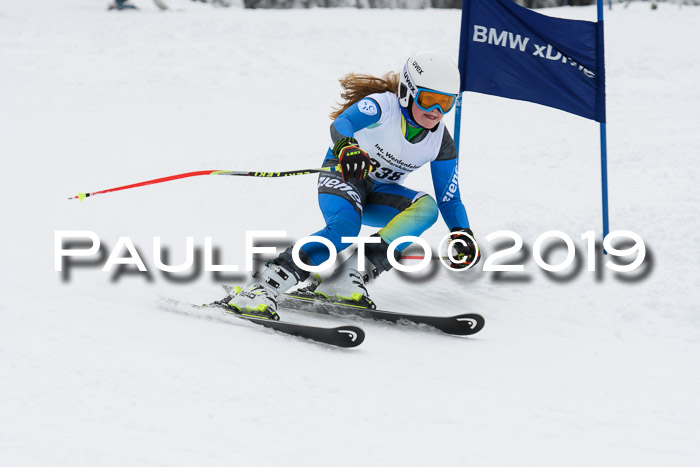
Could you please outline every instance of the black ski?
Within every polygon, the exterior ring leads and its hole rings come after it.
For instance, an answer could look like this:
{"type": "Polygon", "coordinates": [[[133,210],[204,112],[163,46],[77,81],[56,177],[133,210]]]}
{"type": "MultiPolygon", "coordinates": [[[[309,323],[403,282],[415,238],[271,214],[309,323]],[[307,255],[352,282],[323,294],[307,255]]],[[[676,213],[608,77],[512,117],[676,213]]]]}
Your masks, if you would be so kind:
{"type": "MultiPolygon", "coordinates": [[[[364,331],[359,327],[355,326],[323,327],[312,326],[280,320],[273,320],[249,317],[232,312],[227,308],[215,305],[196,305],[190,304],[191,307],[199,309],[218,309],[224,311],[226,315],[240,319],[272,329],[282,333],[306,339],[317,342],[344,348],[350,348],[359,346],[364,341],[365,335],[364,331]]],[[[169,302],[180,305],[181,303],[174,300],[168,300],[169,302]]]]}
{"type": "Polygon", "coordinates": [[[361,328],[354,326],[343,326],[331,328],[311,326],[285,321],[253,318],[231,313],[232,316],[273,329],[282,333],[307,339],[318,342],[340,347],[349,348],[359,346],[364,340],[365,334],[361,328]]]}
{"type": "Polygon", "coordinates": [[[485,320],[480,314],[470,313],[444,317],[425,315],[401,313],[372,309],[334,302],[315,297],[311,294],[305,293],[293,294],[285,294],[279,304],[280,307],[340,316],[350,316],[394,323],[408,322],[414,324],[431,326],[447,334],[464,336],[476,334],[485,326],[485,320]]]}

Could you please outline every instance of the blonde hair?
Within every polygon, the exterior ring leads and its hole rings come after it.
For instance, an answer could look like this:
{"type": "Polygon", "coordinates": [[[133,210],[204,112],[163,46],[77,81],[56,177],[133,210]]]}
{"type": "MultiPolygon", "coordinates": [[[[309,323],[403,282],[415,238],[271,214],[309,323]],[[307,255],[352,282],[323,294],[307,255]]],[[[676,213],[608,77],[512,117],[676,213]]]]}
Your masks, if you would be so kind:
{"type": "Polygon", "coordinates": [[[370,75],[351,73],[344,76],[339,81],[343,90],[341,93],[341,98],[344,102],[338,103],[339,107],[334,107],[330,115],[331,119],[335,120],[338,116],[351,106],[365,97],[374,93],[381,93],[389,91],[397,94],[399,83],[399,75],[393,71],[387,73],[381,78],[370,75]]]}

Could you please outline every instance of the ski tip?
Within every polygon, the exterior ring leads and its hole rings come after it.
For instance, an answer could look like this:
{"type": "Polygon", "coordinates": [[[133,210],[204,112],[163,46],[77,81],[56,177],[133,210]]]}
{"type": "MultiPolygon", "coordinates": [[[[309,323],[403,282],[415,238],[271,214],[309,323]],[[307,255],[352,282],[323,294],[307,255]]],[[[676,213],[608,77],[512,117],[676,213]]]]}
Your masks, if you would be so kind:
{"type": "Polygon", "coordinates": [[[470,335],[475,334],[482,330],[485,325],[485,320],[482,315],[476,314],[463,314],[452,317],[454,320],[460,323],[460,327],[458,335],[470,335]]]}
{"type": "Polygon", "coordinates": [[[363,343],[365,338],[365,333],[361,328],[354,326],[340,326],[342,327],[335,328],[335,332],[342,337],[341,341],[339,342],[339,346],[349,348],[356,347],[363,343]]]}

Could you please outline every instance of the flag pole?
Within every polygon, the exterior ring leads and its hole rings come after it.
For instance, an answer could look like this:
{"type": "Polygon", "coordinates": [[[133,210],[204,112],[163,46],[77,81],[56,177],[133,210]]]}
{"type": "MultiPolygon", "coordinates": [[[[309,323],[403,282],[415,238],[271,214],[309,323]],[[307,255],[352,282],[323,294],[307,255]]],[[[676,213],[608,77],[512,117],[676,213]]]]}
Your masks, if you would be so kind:
{"type": "MultiPolygon", "coordinates": [[[[601,171],[602,193],[603,228],[603,241],[609,233],[609,221],[608,198],[607,156],[607,147],[606,124],[604,121],[600,123],[600,134],[601,156],[601,171]]],[[[604,0],[597,0],[597,17],[598,22],[603,22],[603,14],[604,0]]]]}
{"type": "Polygon", "coordinates": [[[600,129],[601,153],[601,168],[603,216],[603,240],[609,233],[608,197],[607,166],[606,122],[600,122],[600,129]]]}
{"type": "Polygon", "coordinates": [[[464,27],[468,24],[471,11],[471,2],[466,3],[467,9],[463,1],[461,16],[462,18],[462,24],[460,28],[460,36],[458,62],[458,66],[460,73],[460,87],[455,106],[454,138],[458,160],[459,165],[461,123],[462,111],[462,101],[463,95],[466,90],[466,55],[468,51],[468,27],[464,27]]]}
{"type": "Polygon", "coordinates": [[[453,137],[456,147],[456,152],[459,156],[460,137],[461,125],[462,101],[463,92],[459,91],[461,92],[458,94],[455,106],[455,112],[454,133],[453,137]]]}

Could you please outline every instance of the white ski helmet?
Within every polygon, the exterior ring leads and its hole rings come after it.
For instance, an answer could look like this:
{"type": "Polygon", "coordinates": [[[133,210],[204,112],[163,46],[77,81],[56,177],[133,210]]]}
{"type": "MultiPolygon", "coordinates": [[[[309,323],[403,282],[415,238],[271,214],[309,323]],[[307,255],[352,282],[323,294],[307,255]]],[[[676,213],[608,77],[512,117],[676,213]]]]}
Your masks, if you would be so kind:
{"type": "Polygon", "coordinates": [[[443,114],[448,112],[454,104],[454,100],[460,91],[461,79],[458,67],[450,57],[440,52],[430,51],[416,54],[408,59],[401,72],[398,93],[400,106],[408,108],[411,98],[425,111],[438,107],[443,114]],[[433,100],[429,101],[432,105],[425,106],[418,102],[418,94],[423,90],[433,91],[444,96],[439,105],[433,100]]]}

